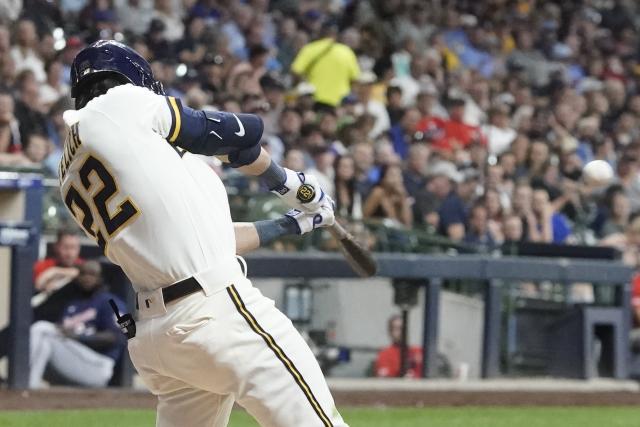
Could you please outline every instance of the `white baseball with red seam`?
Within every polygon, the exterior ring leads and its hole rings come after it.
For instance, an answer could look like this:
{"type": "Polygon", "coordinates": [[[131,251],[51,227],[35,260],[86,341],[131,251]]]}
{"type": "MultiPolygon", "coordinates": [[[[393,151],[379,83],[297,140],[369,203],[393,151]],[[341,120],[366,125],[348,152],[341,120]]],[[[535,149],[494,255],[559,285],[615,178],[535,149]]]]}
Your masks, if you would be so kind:
{"type": "Polygon", "coordinates": [[[614,179],[614,172],[611,166],[606,161],[600,160],[595,160],[586,164],[583,169],[583,175],[586,183],[592,185],[601,186],[609,184],[614,179]]]}

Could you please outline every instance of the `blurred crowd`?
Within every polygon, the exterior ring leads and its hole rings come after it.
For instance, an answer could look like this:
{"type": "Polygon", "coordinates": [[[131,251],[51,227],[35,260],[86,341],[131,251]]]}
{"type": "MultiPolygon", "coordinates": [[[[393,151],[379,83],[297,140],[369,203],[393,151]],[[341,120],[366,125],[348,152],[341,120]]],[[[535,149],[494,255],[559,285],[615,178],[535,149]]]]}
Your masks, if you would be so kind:
{"type": "MultiPolygon", "coordinates": [[[[54,175],[65,135],[61,112],[73,107],[69,95],[69,66],[76,52],[99,38],[111,38],[128,43],[149,60],[168,94],[181,97],[190,107],[259,113],[266,123],[262,145],[284,166],[315,173],[336,202],[339,216],[400,229],[425,230],[455,242],[492,248],[507,242],[606,243],[625,249],[628,261],[635,262],[640,235],[640,71],[638,3],[624,0],[497,0],[475,1],[383,0],[11,0],[0,3],[0,165],[43,168],[54,175]],[[605,189],[588,185],[581,176],[582,166],[593,159],[607,160],[616,172],[615,182],[605,189]]],[[[233,173],[215,164],[222,175],[233,173]]]]}

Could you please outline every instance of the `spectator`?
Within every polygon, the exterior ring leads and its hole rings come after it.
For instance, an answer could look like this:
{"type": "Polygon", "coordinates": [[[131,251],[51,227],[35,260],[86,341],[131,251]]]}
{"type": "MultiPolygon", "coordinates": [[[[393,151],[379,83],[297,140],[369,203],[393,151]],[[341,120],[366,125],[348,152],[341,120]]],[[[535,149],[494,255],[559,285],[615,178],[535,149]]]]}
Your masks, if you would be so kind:
{"type": "Polygon", "coordinates": [[[318,103],[332,108],[336,107],[351,90],[351,83],[359,78],[360,70],[356,56],[351,48],[336,41],[337,29],[333,23],[327,22],[323,27],[320,39],[306,45],[300,50],[293,63],[291,69],[296,75],[307,80],[315,87],[314,99],[318,103]]]}
{"type": "Polygon", "coordinates": [[[48,63],[45,68],[47,74],[46,83],[40,87],[39,98],[40,101],[43,105],[44,109],[48,111],[53,104],[58,101],[61,97],[69,95],[70,91],[69,86],[63,82],[62,73],[63,75],[63,64],[59,61],[55,60],[48,63]]]}
{"type": "MultiPolygon", "coordinates": [[[[401,315],[392,315],[388,321],[388,332],[391,343],[388,347],[381,349],[378,353],[375,364],[375,376],[380,377],[399,377],[401,373],[401,351],[403,323],[401,315]]],[[[411,346],[407,345],[407,368],[405,378],[422,378],[422,348],[417,346],[411,346]]]]}
{"type": "Polygon", "coordinates": [[[170,0],[155,0],[155,8],[151,16],[151,20],[156,20],[163,23],[162,38],[170,42],[174,42],[182,38],[184,31],[184,26],[180,14],[176,9],[173,2],[170,0]]]}
{"type": "Polygon", "coordinates": [[[606,220],[602,226],[601,233],[601,237],[604,238],[611,235],[622,233],[624,232],[628,225],[631,214],[630,202],[622,187],[618,186],[613,186],[608,189],[606,196],[605,205],[609,211],[606,220]]]}
{"type": "Polygon", "coordinates": [[[443,120],[436,118],[432,119],[436,127],[440,130],[433,142],[433,147],[440,152],[447,158],[452,159],[455,152],[459,150],[464,150],[473,143],[476,142],[486,145],[486,141],[481,131],[476,127],[467,125],[463,121],[466,101],[459,93],[450,94],[447,100],[447,104],[449,119],[443,120]]]}
{"type": "Polygon", "coordinates": [[[82,262],[80,256],[80,239],[76,232],[69,229],[63,229],[58,231],[56,241],[53,248],[54,256],[37,262],[34,267],[34,281],[36,290],[50,293],[66,285],[78,275],[78,267],[82,262]]]}
{"type": "Polygon", "coordinates": [[[356,191],[355,169],[353,157],[346,155],[336,157],[334,164],[335,178],[334,182],[336,210],[337,215],[344,218],[348,218],[361,219],[362,215],[362,195],[356,191]]]}
{"type": "Polygon", "coordinates": [[[152,18],[153,4],[153,0],[115,0],[114,3],[117,14],[118,20],[122,26],[123,30],[131,33],[136,36],[141,36],[147,31],[152,18]]]}
{"type": "Polygon", "coordinates": [[[402,180],[402,172],[400,167],[396,165],[390,165],[382,168],[380,175],[380,179],[367,198],[364,204],[363,211],[363,215],[364,219],[371,218],[390,219],[409,228],[413,223],[413,216],[412,207],[413,199],[409,197],[402,180]]]}
{"type": "Polygon", "coordinates": [[[429,160],[430,154],[428,147],[424,144],[416,143],[409,148],[405,171],[403,174],[404,184],[409,195],[414,198],[417,198],[419,193],[425,185],[426,181],[426,176],[427,164],[429,160]]]}
{"type": "Polygon", "coordinates": [[[14,114],[14,101],[10,94],[0,92],[0,165],[11,166],[28,166],[32,164],[22,152],[22,146],[20,134],[20,126],[14,114]]]}
{"type": "Polygon", "coordinates": [[[28,70],[21,72],[17,79],[18,91],[19,96],[15,106],[15,114],[20,126],[21,143],[25,144],[30,134],[35,133],[46,134],[47,128],[46,118],[42,104],[40,103],[39,86],[32,72],[28,70]]]}
{"type": "MultiPolygon", "coordinates": [[[[37,134],[29,134],[24,150],[24,154],[34,166],[40,167],[44,167],[44,163],[49,153],[51,144],[45,135],[37,134]]],[[[55,173],[56,169],[47,172],[55,173]]]]}
{"type": "Polygon", "coordinates": [[[390,128],[390,119],[385,105],[381,102],[372,98],[372,88],[378,77],[371,71],[363,71],[359,77],[355,86],[355,91],[357,95],[359,103],[356,112],[357,115],[368,114],[374,117],[375,121],[373,127],[368,135],[369,138],[374,139],[390,128]]]}
{"type": "Polygon", "coordinates": [[[37,82],[44,82],[46,78],[44,64],[38,53],[38,37],[35,25],[33,21],[24,17],[17,24],[16,44],[11,51],[11,56],[15,64],[15,67],[18,73],[27,70],[31,71],[37,82]]]}
{"type": "Polygon", "coordinates": [[[462,199],[457,192],[456,186],[462,181],[462,176],[452,163],[443,161],[436,164],[429,169],[429,179],[427,185],[427,192],[424,197],[435,197],[439,204],[438,211],[438,232],[454,241],[462,241],[465,235],[465,225],[467,221],[467,209],[462,199]]]}
{"type": "Polygon", "coordinates": [[[503,223],[502,227],[504,231],[504,243],[508,244],[511,243],[518,243],[523,241],[524,235],[524,231],[522,219],[517,215],[508,215],[503,219],[503,223]]]}
{"type": "Polygon", "coordinates": [[[363,196],[367,196],[371,190],[375,182],[379,181],[379,171],[374,168],[374,151],[372,145],[365,142],[359,142],[350,147],[351,154],[354,160],[355,170],[355,179],[356,191],[363,196]]]}
{"type": "Polygon", "coordinates": [[[497,242],[493,235],[490,231],[488,225],[488,211],[485,205],[481,204],[476,204],[470,209],[467,229],[463,241],[466,243],[471,244],[479,248],[491,249],[495,246],[497,242]]]}
{"type": "Polygon", "coordinates": [[[516,137],[516,131],[509,126],[509,111],[507,105],[500,105],[492,108],[489,112],[489,123],[481,128],[482,133],[487,137],[489,152],[495,155],[499,155],[508,150],[511,144],[516,137]]]}
{"type": "Polygon", "coordinates": [[[420,117],[420,113],[418,109],[414,108],[410,108],[405,111],[399,124],[396,125],[389,130],[389,135],[395,151],[403,160],[408,156],[409,148],[414,141],[415,134],[420,117]]]}
{"type": "Polygon", "coordinates": [[[38,321],[31,326],[30,373],[29,384],[30,388],[39,388],[47,367],[51,368],[66,381],[79,385],[90,387],[105,387],[113,374],[113,368],[121,355],[126,343],[125,337],[121,332],[108,302],[112,298],[120,309],[124,311],[124,303],[116,296],[108,292],[102,283],[100,263],[93,261],[88,261],[81,266],[76,285],[80,289],[82,296],[67,302],[62,316],[56,322],[38,321]]]}
{"type": "Polygon", "coordinates": [[[387,111],[390,122],[390,126],[394,126],[398,124],[404,114],[404,109],[402,103],[402,91],[400,87],[396,86],[389,86],[386,93],[387,105],[387,111]]]}
{"type": "Polygon", "coordinates": [[[539,231],[543,242],[552,243],[564,243],[571,234],[571,227],[566,217],[561,213],[554,211],[549,195],[549,191],[543,187],[538,187],[533,190],[532,200],[533,202],[533,212],[539,225],[539,231]]]}

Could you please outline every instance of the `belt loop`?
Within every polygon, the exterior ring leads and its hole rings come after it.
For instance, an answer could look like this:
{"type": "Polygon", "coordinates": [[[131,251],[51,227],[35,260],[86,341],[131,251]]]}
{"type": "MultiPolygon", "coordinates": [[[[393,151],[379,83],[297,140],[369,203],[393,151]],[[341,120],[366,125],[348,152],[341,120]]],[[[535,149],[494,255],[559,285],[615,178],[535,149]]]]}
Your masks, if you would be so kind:
{"type": "Polygon", "coordinates": [[[247,277],[248,270],[246,261],[245,260],[242,256],[238,255],[235,256],[240,264],[242,272],[245,278],[247,277]]]}

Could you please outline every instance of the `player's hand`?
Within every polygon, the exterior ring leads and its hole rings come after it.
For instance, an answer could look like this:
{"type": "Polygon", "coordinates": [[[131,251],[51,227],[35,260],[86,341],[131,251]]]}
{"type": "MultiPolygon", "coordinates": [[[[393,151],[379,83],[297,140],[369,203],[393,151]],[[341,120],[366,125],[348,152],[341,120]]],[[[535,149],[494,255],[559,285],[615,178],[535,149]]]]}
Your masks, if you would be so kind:
{"type": "Polygon", "coordinates": [[[322,206],[326,205],[326,196],[317,179],[314,175],[295,171],[285,168],[287,176],[286,180],[282,187],[273,190],[272,192],[280,197],[292,208],[308,213],[317,212],[322,206]]]}
{"type": "Polygon", "coordinates": [[[298,227],[298,234],[305,234],[317,228],[325,227],[333,225],[335,221],[335,219],[332,200],[327,196],[324,197],[329,200],[316,211],[308,213],[297,209],[293,209],[286,213],[285,215],[295,221],[298,227]]]}

